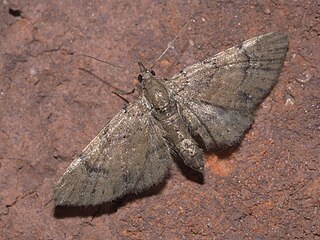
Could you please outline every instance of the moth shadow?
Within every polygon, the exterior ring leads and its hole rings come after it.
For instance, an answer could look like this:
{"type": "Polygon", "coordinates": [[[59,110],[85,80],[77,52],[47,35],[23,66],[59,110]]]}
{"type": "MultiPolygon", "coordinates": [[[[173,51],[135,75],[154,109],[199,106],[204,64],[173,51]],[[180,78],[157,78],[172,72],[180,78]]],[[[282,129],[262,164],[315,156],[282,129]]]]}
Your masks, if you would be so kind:
{"type": "Polygon", "coordinates": [[[160,183],[141,193],[133,194],[128,194],[121,198],[109,203],[106,203],[94,206],[55,206],[53,216],[58,219],[78,217],[90,217],[95,218],[106,214],[111,215],[117,212],[119,208],[123,207],[127,204],[138,199],[150,197],[158,194],[162,191],[166,184],[166,179],[160,183]]]}
{"type": "Polygon", "coordinates": [[[211,154],[213,154],[217,156],[220,160],[227,161],[229,160],[231,155],[236,152],[239,151],[241,144],[242,143],[238,143],[234,145],[234,146],[226,148],[223,148],[213,152],[214,151],[206,151],[206,153],[211,154]]]}
{"type": "Polygon", "coordinates": [[[176,164],[178,167],[180,171],[184,176],[187,179],[196,183],[203,185],[204,183],[204,175],[197,171],[184,164],[183,159],[177,156],[173,156],[173,159],[176,164]]]}
{"type": "MultiPolygon", "coordinates": [[[[229,147],[223,147],[218,149],[214,151],[207,151],[205,146],[201,139],[195,137],[196,142],[198,143],[199,147],[203,149],[205,154],[213,154],[217,156],[220,160],[227,161],[229,160],[231,155],[239,150],[241,144],[242,138],[236,143],[233,146],[229,147]]],[[[183,175],[189,180],[202,185],[204,184],[204,175],[191,168],[184,163],[182,158],[177,155],[172,155],[174,161],[177,165],[183,175]]]]}

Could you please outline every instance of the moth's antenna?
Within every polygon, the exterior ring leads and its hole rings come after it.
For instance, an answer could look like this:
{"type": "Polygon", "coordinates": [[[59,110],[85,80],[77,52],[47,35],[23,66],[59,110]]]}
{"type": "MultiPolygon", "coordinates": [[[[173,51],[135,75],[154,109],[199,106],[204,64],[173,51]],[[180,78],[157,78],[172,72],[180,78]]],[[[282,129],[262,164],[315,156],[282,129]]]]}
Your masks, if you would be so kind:
{"type": "Polygon", "coordinates": [[[99,62],[101,62],[109,65],[113,67],[125,70],[128,70],[133,73],[135,72],[130,69],[126,68],[122,66],[117,65],[107,61],[99,59],[89,55],[79,53],[75,53],[75,55],[87,57],[95,60],[99,62]]]}
{"type": "Polygon", "coordinates": [[[172,45],[176,39],[180,36],[187,26],[189,24],[190,20],[183,26],[183,27],[175,37],[173,40],[168,43],[167,47],[162,53],[155,61],[150,68],[151,70],[154,66],[162,57],[172,46],[172,45]]]}

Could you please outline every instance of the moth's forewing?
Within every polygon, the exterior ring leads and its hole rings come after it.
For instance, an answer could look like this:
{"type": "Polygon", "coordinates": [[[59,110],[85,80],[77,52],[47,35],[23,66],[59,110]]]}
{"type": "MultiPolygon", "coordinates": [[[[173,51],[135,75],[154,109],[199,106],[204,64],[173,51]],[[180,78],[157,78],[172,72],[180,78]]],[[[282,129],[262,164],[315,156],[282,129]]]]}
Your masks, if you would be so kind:
{"type": "Polygon", "coordinates": [[[157,126],[150,128],[150,114],[146,109],[144,101],[140,98],[115,116],[72,163],[59,181],[55,188],[54,197],[56,205],[71,205],[78,206],[95,205],[111,201],[128,193],[140,191],[157,183],[162,180],[167,173],[170,160],[170,153],[168,156],[168,150],[161,136],[152,136],[153,141],[150,141],[150,134],[158,134],[157,126]]]}

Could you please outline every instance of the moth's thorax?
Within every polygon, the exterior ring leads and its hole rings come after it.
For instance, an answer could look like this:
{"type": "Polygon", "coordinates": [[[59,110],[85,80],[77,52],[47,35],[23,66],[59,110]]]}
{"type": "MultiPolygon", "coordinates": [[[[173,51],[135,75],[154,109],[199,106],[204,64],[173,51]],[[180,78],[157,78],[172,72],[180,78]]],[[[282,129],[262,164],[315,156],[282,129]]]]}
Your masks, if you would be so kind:
{"type": "Polygon", "coordinates": [[[142,89],[143,87],[143,92],[145,97],[154,109],[159,111],[164,110],[168,107],[170,103],[170,99],[169,94],[165,86],[161,80],[154,77],[149,77],[151,78],[144,79],[142,89]]]}

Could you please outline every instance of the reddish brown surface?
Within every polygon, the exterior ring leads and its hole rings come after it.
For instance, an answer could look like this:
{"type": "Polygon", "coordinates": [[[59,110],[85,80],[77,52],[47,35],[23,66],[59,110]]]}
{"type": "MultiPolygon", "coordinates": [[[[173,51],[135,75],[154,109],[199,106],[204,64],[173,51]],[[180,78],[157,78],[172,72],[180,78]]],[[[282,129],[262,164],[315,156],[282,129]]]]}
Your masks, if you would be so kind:
{"type": "Polygon", "coordinates": [[[212,1],[149,1],[99,1],[1,1],[0,30],[0,228],[0,239],[294,239],[320,239],[320,178],[319,174],[320,82],[319,76],[320,56],[320,4],[314,1],[212,1]],[[272,31],[281,31],[289,33],[290,47],[279,82],[257,113],[255,123],[238,150],[223,159],[208,154],[204,184],[191,171],[182,173],[176,165],[172,167],[171,176],[164,184],[138,197],[129,196],[120,203],[93,208],[54,208],[52,200],[52,187],[73,159],[117,111],[123,107],[124,102],[113,95],[107,86],[77,68],[82,67],[89,69],[121,89],[131,90],[137,73],[137,60],[141,60],[149,66],[159,55],[190,18],[194,19],[184,33],[155,68],[158,76],[169,77],[184,66],[205,58],[251,37],[272,31]],[[134,73],[123,71],[71,53],[85,53],[133,69],[134,73]]]}

